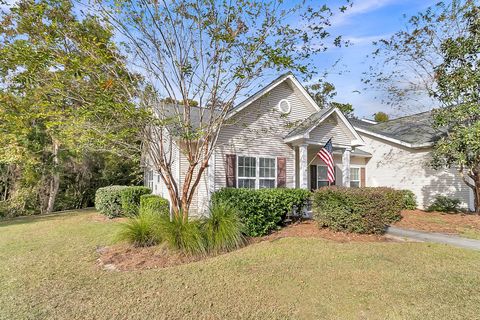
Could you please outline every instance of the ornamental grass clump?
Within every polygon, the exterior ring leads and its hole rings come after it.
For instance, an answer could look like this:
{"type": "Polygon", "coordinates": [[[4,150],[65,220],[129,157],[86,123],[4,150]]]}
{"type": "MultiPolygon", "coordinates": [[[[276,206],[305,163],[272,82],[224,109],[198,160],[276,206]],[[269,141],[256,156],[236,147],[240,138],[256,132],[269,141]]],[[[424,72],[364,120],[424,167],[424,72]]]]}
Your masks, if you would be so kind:
{"type": "Polygon", "coordinates": [[[151,246],[157,244],[161,242],[161,238],[158,237],[157,227],[159,221],[162,217],[160,215],[149,212],[142,212],[137,216],[131,217],[125,222],[121,224],[121,228],[117,238],[120,240],[125,240],[135,246],[140,247],[151,246]]]}
{"type": "Polygon", "coordinates": [[[214,205],[210,208],[210,214],[208,218],[204,219],[203,230],[206,242],[208,247],[208,251],[212,252],[229,251],[239,248],[245,244],[245,238],[242,232],[243,230],[243,224],[241,223],[239,215],[236,209],[227,204],[221,202],[214,205]]]}
{"type": "Polygon", "coordinates": [[[203,255],[233,250],[245,245],[245,238],[242,232],[243,226],[236,210],[230,206],[220,203],[213,205],[210,209],[209,216],[204,218],[193,218],[184,220],[182,214],[170,216],[166,200],[157,196],[145,195],[141,197],[140,212],[138,216],[130,217],[127,222],[123,223],[119,235],[119,239],[127,241],[135,246],[149,246],[163,243],[173,250],[179,251],[187,255],[203,255]]]}
{"type": "Polygon", "coordinates": [[[180,251],[185,254],[190,255],[203,255],[209,252],[202,228],[202,221],[192,219],[184,221],[182,215],[180,214],[167,219],[162,219],[158,221],[160,222],[157,226],[156,232],[168,246],[172,249],[180,251]]]}

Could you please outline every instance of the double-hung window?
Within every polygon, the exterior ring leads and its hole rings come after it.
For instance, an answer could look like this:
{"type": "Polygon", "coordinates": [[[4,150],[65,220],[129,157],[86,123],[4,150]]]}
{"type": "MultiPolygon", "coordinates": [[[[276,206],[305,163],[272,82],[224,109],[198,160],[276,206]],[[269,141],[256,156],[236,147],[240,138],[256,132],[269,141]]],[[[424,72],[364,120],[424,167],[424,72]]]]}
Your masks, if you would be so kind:
{"type": "Polygon", "coordinates": [[[256,157],[238,156],[238,188],[255,188],[256,182],[256,157]]]}
{"type": "Polygon", "coordinates": [[[274,158],[259,158],[259,188],[275,188],[275,184],[276,172],[275,162],[276,162],[274,158]]]}
{"type": "Polygon", "coordinates": [[[360,187],[360,168],[356,167],[351,167],[350,170],[350,187],[352,187],[356,188],[360,187]]]}
{"type": "Polygon", "coordinates": [[[325,165],[318,165],[317,168],[317,188],[320,188],[325,186],[329,186],[328,175],[327,166],[325,165]]]}
{"type": "Polygon", "coordinates": [[[274,158],[244,156],[238,156],[237,162],[238,188],[275,188],[276,184],[276,159],[274,158]]]}

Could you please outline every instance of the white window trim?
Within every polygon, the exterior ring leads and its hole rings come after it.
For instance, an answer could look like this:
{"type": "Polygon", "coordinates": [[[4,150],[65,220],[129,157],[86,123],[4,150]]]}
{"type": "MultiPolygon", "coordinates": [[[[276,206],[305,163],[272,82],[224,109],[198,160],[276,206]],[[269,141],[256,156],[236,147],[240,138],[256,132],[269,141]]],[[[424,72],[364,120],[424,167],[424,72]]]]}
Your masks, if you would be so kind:
{"type": "Polygon", "coordinates": [[[364,168],[365,168],[365,166],[357,165],[350,165],[350,170],[353,169],[359,169],[358,180],[354,180],[353,181],[351,171],[350,174],[350,185],[347,187],[352,187],[351,184],[353,182],[358,182],[359,184],[359,189],[361,186],[361,169],[364,168]]]}
{"type": "Polygon", "coordinates": [[[153,193],[154,183],[154,170],[151,168],[149,168],[146,173],[145,186],[151,189],[153,193]]]}
{"type": "Polygon", "coordinates": [[[277,173],[278,175],[277,169],[278,171],[277,164],[277,157],[273,156],[269,156],[263,155],[254,156],[242,154],[237,154],[236,157],[236,185],[238,189],[239,187],[239,179],[254,179],[255,181],[255,188],[253,189],[260,189],[260,179],[269,179],[274,180],[274,188],[277,188],[277,173]],[[254,158],[256,159],[255,176],[256,177],[239,177],[238,171],[239,163],[239,157],[249,157],[254,158]],[[275,173],[273,178],[261,178],[259,177],[260,169],[260,163],[259,159],[261,158],[274,159],[275,171],[275,173]]]}

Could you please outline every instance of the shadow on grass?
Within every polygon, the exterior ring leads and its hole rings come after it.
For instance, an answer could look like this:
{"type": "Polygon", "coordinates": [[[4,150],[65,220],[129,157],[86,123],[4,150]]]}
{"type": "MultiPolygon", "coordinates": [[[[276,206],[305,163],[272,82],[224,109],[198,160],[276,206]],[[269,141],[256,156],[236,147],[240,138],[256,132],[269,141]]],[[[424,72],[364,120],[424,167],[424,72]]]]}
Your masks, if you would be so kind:
{"type": "Polygon", "coordinates": [[[15,217],[13,218],[0,219],[0,228],[8,226],[26,224],[36,222],[45,221],[49,221],[61,218],[67,218],[73,216],[81,215],[83,214],[96,212],[94,208],[86,208],[84,209],[79,209],[60,211],[49,214],[43,215],[35,215],[15,217]]]}

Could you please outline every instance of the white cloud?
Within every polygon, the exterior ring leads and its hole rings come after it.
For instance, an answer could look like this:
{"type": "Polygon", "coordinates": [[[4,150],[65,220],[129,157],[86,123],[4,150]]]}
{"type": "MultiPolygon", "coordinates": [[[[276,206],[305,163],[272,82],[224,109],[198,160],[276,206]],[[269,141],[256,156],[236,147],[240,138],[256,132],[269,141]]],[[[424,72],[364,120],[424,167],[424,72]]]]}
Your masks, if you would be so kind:
{"type": "Polygon", "coordinates": [[[377,41],[381,39],[385,39],[389,38],[392,34],[379,34],[381,35],[363,36],[344,36],[343,39],[350,42],[355,45],[362,45],[366,44],[368,45],[372,44],[373,41],[377,41]]]}
{"type": "Polygon", "coordinates": [[[370,12],[374,11],[395,2],[400,0],[360,0],[357,2],[353,2],[353,5],[346,10],[345,12],[336,14],[332,19],[332,25],[337,26],[349,23],[353,17],[370,12]]]}

